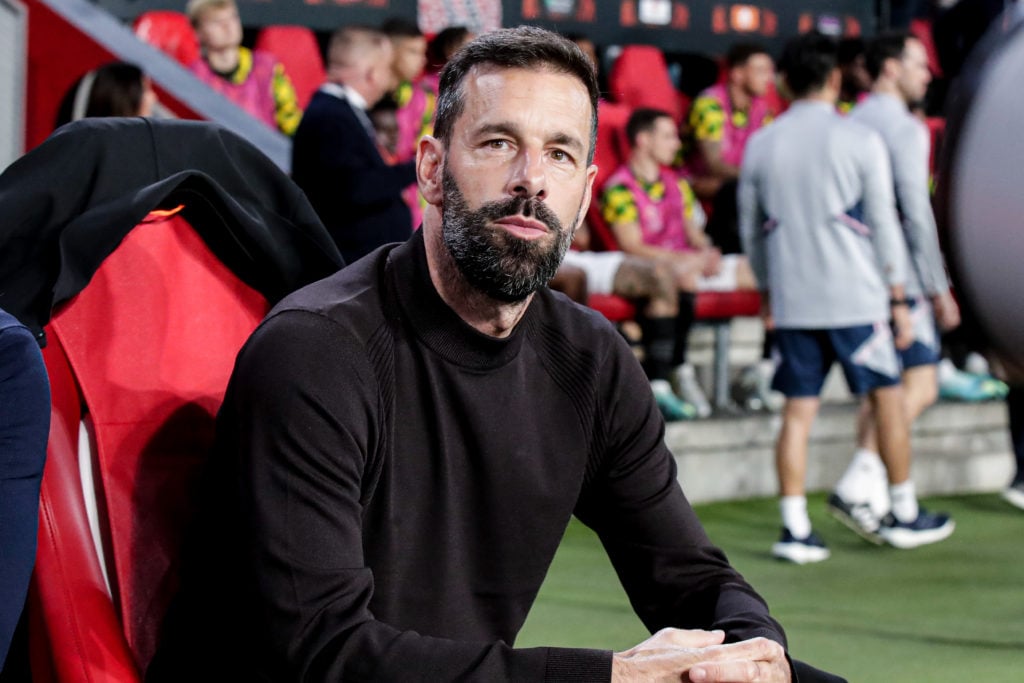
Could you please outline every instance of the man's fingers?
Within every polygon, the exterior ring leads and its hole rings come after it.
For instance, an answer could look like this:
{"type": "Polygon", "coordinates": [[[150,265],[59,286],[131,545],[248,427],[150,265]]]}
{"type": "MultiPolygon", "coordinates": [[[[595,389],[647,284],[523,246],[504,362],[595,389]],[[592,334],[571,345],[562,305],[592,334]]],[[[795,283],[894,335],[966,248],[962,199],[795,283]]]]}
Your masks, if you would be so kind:
{"type": "Polygon", "coordinates": [[[739,662],[728,662],[701,664],[694,667],[688,672],[689,682],[694,683],[764,683],[772,680],[767,674],[768,666],[762,662],[743,661],[739,662]]]}
{"type": "Polygon", "coordinates": [[[690,649],[711,647],[724,642],[725,634],[722,630],[708,631],[696,629],[690,630],[671,628],[665,628],[658,632],[652,640],[657,640],[658,647],[690,649]]]}
{"type": "Polygon", "coordinates": [[[789,680],[789,670],[784,650],[779,644],[764,638],[757,638],[750,640],[706,649],[701,662],[692,666],[688,673],[689,679],[692,683],[773,683],[789,680]]]}

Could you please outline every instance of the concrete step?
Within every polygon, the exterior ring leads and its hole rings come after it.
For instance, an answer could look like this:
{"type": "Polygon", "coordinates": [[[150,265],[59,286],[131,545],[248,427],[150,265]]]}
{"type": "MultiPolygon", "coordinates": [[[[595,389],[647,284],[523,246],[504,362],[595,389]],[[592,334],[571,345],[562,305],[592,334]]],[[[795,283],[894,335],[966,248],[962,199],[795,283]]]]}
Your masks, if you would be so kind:
{"type": "MultiPolygon", "coordinates": [[[[1013,473],[1013,458],[1009,440],[1005,405],[1000,402],[973,404],[940,402],[927,410],[916,423],[912,435],[914,458],[912,475],[921,495],[996,491],[1005,486],[1013,473]]],[[[677,462],[679,480],[692,503],[777,495],[778,490],[774,462],[774,446],[781,420],[778,415],[755,414],[735,416],[716,416],[706,420],[668,424],[665,439],[677,462]]],[[[809,491],[830,490],[846,467],[854,450],[856,403],[846,401],[824,405],[812,430],[808,461],[807,486],[809,491]]]]}

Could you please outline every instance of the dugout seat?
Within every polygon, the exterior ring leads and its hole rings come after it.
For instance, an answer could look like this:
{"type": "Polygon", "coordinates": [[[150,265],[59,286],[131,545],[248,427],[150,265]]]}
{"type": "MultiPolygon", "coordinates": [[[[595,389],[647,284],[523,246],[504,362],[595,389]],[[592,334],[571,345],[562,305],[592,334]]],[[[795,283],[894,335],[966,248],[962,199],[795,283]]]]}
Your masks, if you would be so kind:
{"type": "Polygon", "coordinates": [[[290,25],[273,25],[262,28],[256,39],[254,48],[274,55],[283,66],[295,90],[300,108],[305,109],[314,93],[326,80],[326,75],[323,58],[315,35],[309,27],[290,25]]]}
{"type": "Polygon", "coordinates": [[[159,49],[187,67],[200,57],[200,47],[192,25],[187,16],[180,12],[168,10],[153,10],[141,13],[133,23],[134,33],[143,41],[159,49]]]}
{"type": "Polygon", "coordinates": [[[668,112],[676,122],[680,121],[683,113],[680,109],[680,101],[676,90],[671,81],[665,57],[659,48],[647,45],[625,45],[612,67],[609,77],[609,89],[616,102],[626,105],[630,110],[641,108],[654,108],[668,112]]]}
{"type": "Polygon", "coordinates": [[[43,353],[52,386],[52,424],[41,494],[39,547],[30,604],[30,654],[35,681],[140,681],[155,648],[158,629],[176,585],[177,558],[184,525],[189,516],[199,468],[213,440],[214,422],[237,351],[268,309],[267,300],[224,267],[185,220],[178,216],[145,223],[130,231],[119,247],[103,262],[87,287],[55,313],[47,328],[49,342],[43,353]]]}

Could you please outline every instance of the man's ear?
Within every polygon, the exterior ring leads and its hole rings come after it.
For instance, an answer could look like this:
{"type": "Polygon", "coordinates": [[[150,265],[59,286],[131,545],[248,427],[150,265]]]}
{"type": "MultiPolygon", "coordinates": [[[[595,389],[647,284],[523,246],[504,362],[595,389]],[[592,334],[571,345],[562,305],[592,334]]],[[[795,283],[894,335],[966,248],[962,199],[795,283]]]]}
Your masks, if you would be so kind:
{"type": "Polygon", "coordinates": [[[443,196],[442,177],[443,173],[444,151],[443,144],[437,139],[431,136],[425,135],[419,141],[417,151],[416,166],[417,180],[420,191],[425,200],[431,205],[440,206],[443,196]]]}
{"type": "Polygon", "coordinates": [[[593,186],[598,170],[598,165],[591,164],[587,169],[586,174],[586,182],[584,195],[577,218],[577,226],[582,225],[589,209],[593,193],[593,186]]]}

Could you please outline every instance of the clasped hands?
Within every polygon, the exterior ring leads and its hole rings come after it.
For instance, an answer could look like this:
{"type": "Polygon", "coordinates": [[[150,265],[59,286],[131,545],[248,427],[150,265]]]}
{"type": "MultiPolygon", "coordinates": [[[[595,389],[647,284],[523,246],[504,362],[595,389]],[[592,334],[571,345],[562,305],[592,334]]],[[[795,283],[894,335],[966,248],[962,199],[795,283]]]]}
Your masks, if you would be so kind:
{"type": "Polygon", "coordinates": [[[723,645],[725,634],[721,631],[685,630],[666,627],[635,647],[613,654],[612,683],[657,682],[694,683],[791,683],[791,671],[782,646],[764,637],[723,645]]]}

